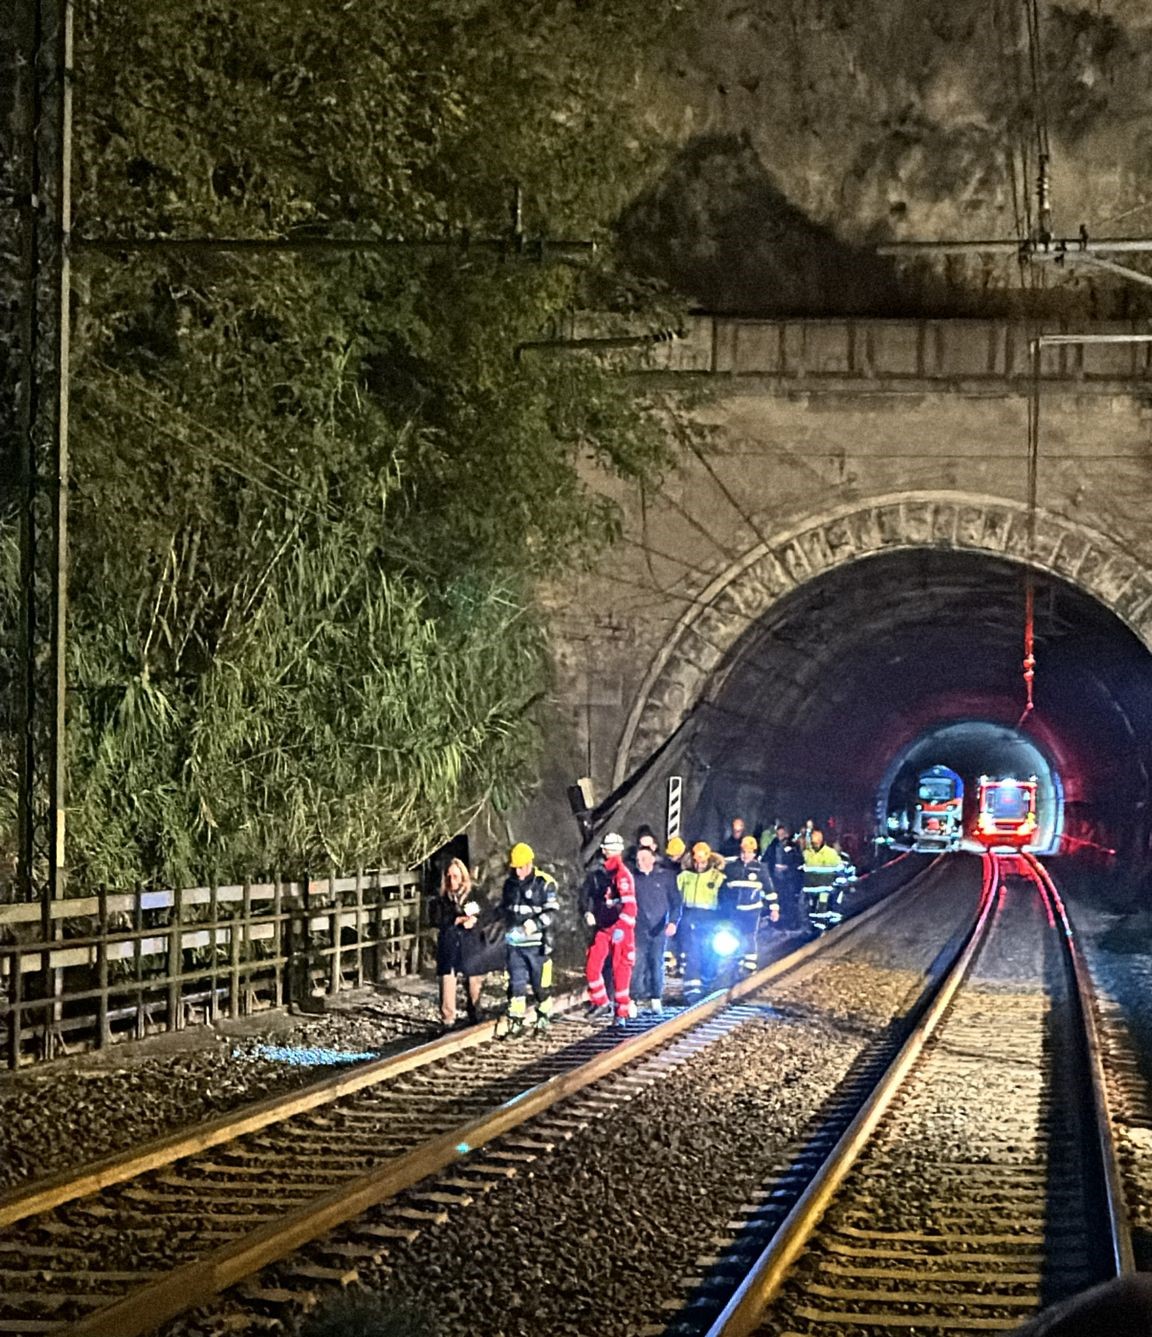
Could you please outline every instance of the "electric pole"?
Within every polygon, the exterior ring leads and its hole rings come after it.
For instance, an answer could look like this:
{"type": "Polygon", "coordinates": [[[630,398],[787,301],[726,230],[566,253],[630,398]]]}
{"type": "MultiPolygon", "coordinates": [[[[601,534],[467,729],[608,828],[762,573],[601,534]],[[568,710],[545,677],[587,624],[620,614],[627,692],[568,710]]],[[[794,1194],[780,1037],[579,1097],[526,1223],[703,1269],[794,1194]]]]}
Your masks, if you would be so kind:
{"type": "Polygon", "coordinates": [[[19,790],[16,840],[18,897],[42,904],[46,942],[53,936],[50,905],[65,892],[65,805],[66,789],[65,688],[67,609],[68,431],[72,21],[71,0],[9,0],[4,34],[0,129],[0,272],[3,276],[2,449],[6,511],[18,522],[20,557],[19,615],[15,723],[19,790]]]}

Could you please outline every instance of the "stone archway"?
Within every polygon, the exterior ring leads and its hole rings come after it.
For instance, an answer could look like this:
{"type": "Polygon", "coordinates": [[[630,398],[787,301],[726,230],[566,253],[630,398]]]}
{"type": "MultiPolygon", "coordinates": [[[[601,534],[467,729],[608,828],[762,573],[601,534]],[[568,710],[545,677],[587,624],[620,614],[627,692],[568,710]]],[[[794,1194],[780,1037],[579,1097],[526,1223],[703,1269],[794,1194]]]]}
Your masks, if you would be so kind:
{"type": "Polygon", "coordinates": [[[614,784],[618,785],[678,727],[706,690],[713,674],[744,633],[782,597],[823,573],[872,555],[904,549],[929,548],[983,554],[1034,566],[1079,587],[1117,615],[1147,647],[1152,648],[1152,579],[1139,558],[1099,532],[1042,510],[1035,515],[1035,551],[1030,551],[1027,508],[1004,498],[950,492],[917,492],[852,504],[807,521],[753,548],[718,573],[676,625],[651,664],[633,704],[617,750],[614,784]]]}

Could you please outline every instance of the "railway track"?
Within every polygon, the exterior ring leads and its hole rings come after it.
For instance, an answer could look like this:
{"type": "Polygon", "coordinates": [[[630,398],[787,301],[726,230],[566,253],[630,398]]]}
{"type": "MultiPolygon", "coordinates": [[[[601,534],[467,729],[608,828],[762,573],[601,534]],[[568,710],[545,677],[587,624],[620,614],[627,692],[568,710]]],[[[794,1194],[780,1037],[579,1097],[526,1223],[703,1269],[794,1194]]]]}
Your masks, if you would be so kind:
{"type": "Polygon", "coordinates": [[[320,1281],[348,1280],[358,1257],[378,1257],[390,1240],[406,1239],[538,1155],[550,1140],[570,1136],[608,1106],[617,1105],[759,1013],[758,993],[781,976],[836,958],[867,925],[899,913],[919,878],[906,889],[731,989],[658,1022],[636,1022],[623,1040],[574,1017],[560,1020],[548,1045],[488,1045],[486,1034],[464,1033],[447,1053],[442,1042],[350,1072],[286,1100],[270,1101],[204,1128],[0,1199],[0,1333],[61,1333],[133,1337],[201,1303],[382,1203],[386,1213],[331,1244],[326,1258],[297,1265],[320,1281]]]}
{"type": "Polygon", "coordinates": [[[981,1333],[1012,1330],[1043,1306],[1133,1266],[1100,1049],[1087,979],[1056,887],[1036,858],[986,855],[983,907],[979,927],[890,1069],[814,1171],[786,1217],[757,1221],[775,1186],[752,1203],[748,1222],[693,1286],[688,1302],[666,1327],[669,1335],[706,1333],[708,1337],[837,1337],[842,1334],[981,1333]],[[731,1295],[719,1315],[717,1299],[731,1295]]]}

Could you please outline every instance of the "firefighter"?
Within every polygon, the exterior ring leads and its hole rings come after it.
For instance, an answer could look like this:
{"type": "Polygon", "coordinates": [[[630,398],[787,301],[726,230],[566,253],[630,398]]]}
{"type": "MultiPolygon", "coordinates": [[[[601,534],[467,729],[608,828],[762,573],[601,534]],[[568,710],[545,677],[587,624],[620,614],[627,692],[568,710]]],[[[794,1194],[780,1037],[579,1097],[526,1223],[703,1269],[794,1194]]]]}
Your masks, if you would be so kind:
{"type": "Polygon", "coordinates": [[[552,1005],[552,942],[551,925],[558,908],[557,884],[551,876],[535,867],[533,849],[522,841],[512,847],[509,857],[511,872],[504,883],[501,904],[504,923],[509,983],[508,1025],[504,1038],[517,1039],[524,1034],[528,987],[530,983],[536,1005],[535,1031],[539,1035],[548,1035],[552,1005]]]}
{"type": "Polygon", "coordinates": [[[676,880],[684,904],[678,936],[682,936],[685,955],[684,997],[687,1002],[695,1001],[712,980],[716,972],[715,956],[710,942],[718,922],[719,891],[725,881],[723,857],[713,852],[706,842],[698,842],[692,846],[690,864],[676,880]]]}
{"type": "Polygon", "coordinates": [[[808,888],[815,891],[816,910],[812,914],[823,916],[829,909],[832,887],[832,871],[842,867],[843,861],[839,852],[825,841],[824,832],[818,828],[813,828],[803,855],[805,872],[813,871],[813,877],[804,879],[808,888]]]}
{"type": "Polygon", "coordinates": [[[601,843],[604,877],[595,885],[600,889],[586,911],[586,922],[595,932],[586,957],[586,976],[590,1008],[593,1015],[602,1015],[611,1008],[603,975],[606,960],[610,959],[615,1003],[614,1026],[625,1026],[631,1012],[630,985],[636,954],[635,936],[637,907],[633,875],[623,860],[624,842],[620,835],[610,832],[601,843]]]}
{"type": "Polygon", "coordinates": [[[741,839],[739,857],[727,862],[725,892],[733,925],[740,933],[742,954],[740,966],[743,973],[752,973],[758,965],[757,931],[765,902],[774,907],[776,903],[776,894],[772,888],[767,871],[758,857],[758,843],[755,836],[747,835],[741,839]]]}

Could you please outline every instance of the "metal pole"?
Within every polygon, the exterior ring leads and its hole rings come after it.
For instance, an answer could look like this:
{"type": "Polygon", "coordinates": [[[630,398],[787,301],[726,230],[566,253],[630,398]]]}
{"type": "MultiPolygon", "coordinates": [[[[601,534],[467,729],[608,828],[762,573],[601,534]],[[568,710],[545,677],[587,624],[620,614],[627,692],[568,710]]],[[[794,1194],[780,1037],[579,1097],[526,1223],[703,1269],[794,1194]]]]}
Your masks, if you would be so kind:
{"type": "Polygon", "coordinates": [[[70,227],[72,0],[18,0],[8,34],[12,101],[6,126],[10,220],[17,242],[16,376],[13,388],[14,428],[8,440],[11,473],[19,482],[21,589],[19,735],[19,895],[42,904],[46,942],[55,930],[49,902],[64,893],[65,701],[67,602],[67,539],[69,327],[68,297],[70,282],[68,244],[70,227]]]}

